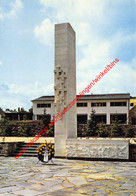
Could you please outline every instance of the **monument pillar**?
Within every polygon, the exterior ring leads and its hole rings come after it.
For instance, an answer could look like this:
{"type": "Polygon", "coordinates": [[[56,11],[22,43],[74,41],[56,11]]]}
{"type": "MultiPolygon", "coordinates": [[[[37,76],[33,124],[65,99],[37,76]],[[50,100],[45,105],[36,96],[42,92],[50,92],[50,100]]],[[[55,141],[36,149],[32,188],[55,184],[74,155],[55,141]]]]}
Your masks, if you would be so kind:
{"type": "MultiPolygon", "coordinates": [[[[62,24],[56,24],[55,27],[55,59],[54,80],[55,86],[54,84],[55,96],[54,106],[55,110],[55,116],[67,106],[76,96],[76,44],[75,33],[73,29],[69,23],[64,23],[62,24]]],[[[62,157],[66,156],[66,139],[71,138],[76,138],[77,136],[77,120],[76,103],[72,108],[67,111],[55,124],[55,156],[62,157]]]]}

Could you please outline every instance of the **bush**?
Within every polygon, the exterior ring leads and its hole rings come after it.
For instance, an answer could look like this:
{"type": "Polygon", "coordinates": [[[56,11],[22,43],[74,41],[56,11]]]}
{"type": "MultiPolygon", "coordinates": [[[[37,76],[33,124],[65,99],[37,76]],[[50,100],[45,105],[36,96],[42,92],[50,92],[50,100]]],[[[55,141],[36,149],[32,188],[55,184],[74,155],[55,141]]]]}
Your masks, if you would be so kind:
{"type": "Polygon", "coordinates": [[[111,137],[115,137],[118,136],[116,137],[123,136],[124,136],[124,132],[120,124],[120,120],[119,122],[118,117],[116,114],[115,119],[112,123],[111,126],[111,131],[110,135],[111,137]]]}
{"type": "Polygon", "coordinates": [[[10,136],[27,137],[31,137],[29,136],[33,137],[40,132],[43,128],[43,123],[40,121],[13,121],[3,120],[5,121],[0,121],[0,136],[10,136]]]}
{"type": "Polygon", "coordinates": [[[46,114],[45,113],[42,117],[42,119],[41,119],[43,124],[43,128],[46,127],[50,128],[49,127],[48,125],[50,122],[50,115],[46,114]]]}
{"type": "Polygon", "coordinates": [[[124,134],[125,137],[135,137],[135,130],[133,125],[129,122],[129,124],[125,126],[123,126],[124,134]]]}
{"type": "Polygon", "coordinates": [[[105,126],[102,122],[100,125],[99,123],[98,130],[98,137],[108,137],[109,135],[108,127],[106,127],[106,124],[105,126]]]}
{"type": "Polygon", "coordinates": [[[45,136],[48,137],[54,137],[54,124],[53,127],[52,125],[48,131],[46,131],[45,136]]]}
{"type": "Polygon", "coordinates": [[[9,121],[7,120],[1,120],[0,125],[1,123],[0,130],[0,135],[3,136],[12,136],[11,129],[11,125],[9,121]]]}

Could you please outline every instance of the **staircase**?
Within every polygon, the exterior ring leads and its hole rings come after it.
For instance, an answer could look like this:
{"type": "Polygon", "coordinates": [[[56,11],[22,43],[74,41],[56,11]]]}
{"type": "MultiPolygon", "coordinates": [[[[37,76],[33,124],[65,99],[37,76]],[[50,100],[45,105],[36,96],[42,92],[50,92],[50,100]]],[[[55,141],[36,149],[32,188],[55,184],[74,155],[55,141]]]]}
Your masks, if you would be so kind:
{"type": "MultiPolygon", "coordinates": [[[[42,144],[40,143],[34,143],[30,148],[26,150],[27,151],[20,156],[27,156],[36,157],[37,155],[37,148],[42,144]]],[[[17,149],[16,150],[12,155],[12,156],[16,156],[19,152],[25,148],[26,148],[27,143],[23,143],[25,142],[19,144],[17,149]]]]}

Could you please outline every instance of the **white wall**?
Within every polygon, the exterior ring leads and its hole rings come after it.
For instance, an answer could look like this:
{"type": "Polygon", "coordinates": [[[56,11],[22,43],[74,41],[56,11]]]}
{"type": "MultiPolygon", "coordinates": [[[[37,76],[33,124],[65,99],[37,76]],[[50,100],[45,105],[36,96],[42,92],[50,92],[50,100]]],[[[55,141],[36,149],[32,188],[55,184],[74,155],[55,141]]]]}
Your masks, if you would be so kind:
{"type": "Polygon", "coordinates": [[[107,123],[105,124],[110,124],[110,114],[117,114],[115,113],[122,114],[127,114],[127,119],[128,117],[129,111],[128,107],[129,109],[128,105],[129,101],[127,100],[104,100],[100,101],[102,100],[98,100],[94,101],[96,100],[90,101],[92,100],[88,101],[81,101],[83,100],[79,101],[80,102],[87,102],[88,104],[88,106],[86,107],[77,107],[77,114],[88,114],[88,119],[91,112],[93,108],[94,111],[95,109],[96,114],[106,114],[107,118],[107,123]],[[117,106],[119,107],[115,106],[117,107],[113,106],[115,107],[111,106],[113,107],[110,106],[110,102],[115,102],[118,101],[127,102],[127,105],[125,106],[117,106]],[[96,102],[106,102],[106,106],[102,107],[91,107],[91,103],[95,103],[96,102]]]}
{"type": "Polygon", "coordinates": [[[33,115],[33,120],[37,120],[37,115],[43,115],[44,113],[44,109],[46,109],[46,114],[50,114],[51,116],[51,120],[53,118],[54,112],[54,102],[52,101],[37,101],[33,102],[33,111],[34,117],[33,115]],[[38,103],[43,104],[50,103],[51,104],[51,108],[37,108],[37,104],[40,104],[38,103]]]}
{"type": "MultiPolygon", "coordinates": [[[[129,102],[126,98],[126,100],[123,99],[123,100],[92,100],[87,101],[83,100],[84,101],[80,100],[77,102],[86,102],[88,103],[87,107],[77,107],[77,114],[87,114],[89,119],[89,116],[93,108],[96,112],[96,114],[106,114],[107,119],[107,123],[105,124],[110,124],[110,114],[127,114],[127,118],[128,118],[129,112],[129,102]],[[127,102],[127,105],[125,106],[110,106],[110,102],[116,102],[118,101],[123,102],[127,102]],[[96,102],[106,102],[106,107],[91,107],[91,103],[95,103],[96,102]]],[[[33,103],[33,110],[34,116],[38,115],[42,115],[44,110],[44,108],[37,108],[37,103],[51,103],[51,108],[46,108],[46,112],[47,114],[51,114],[51,118],[53,118],[54,112],[54,102],[49,101],[45,101],[41,102],[42,101],[38,101],[33,103]]]]}

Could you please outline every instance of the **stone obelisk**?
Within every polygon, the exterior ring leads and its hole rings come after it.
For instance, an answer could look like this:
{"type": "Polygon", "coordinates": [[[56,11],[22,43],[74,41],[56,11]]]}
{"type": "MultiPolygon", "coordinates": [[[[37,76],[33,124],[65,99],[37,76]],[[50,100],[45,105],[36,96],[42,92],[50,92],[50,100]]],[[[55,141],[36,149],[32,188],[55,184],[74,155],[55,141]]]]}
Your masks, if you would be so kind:
{"type": "MultiPolygon", "coordinates": [[[[55,100],[54,104],[55,110],[55,116],[67,106],[76,96],[76,38],[75,33],[73,29],[69,23],[64,23],[62,24],[56,24],[55,27],[55,61],[54,80],[55,100]]],[[[66,155],[66,139],[71,138],[76,138],[77,136],[77,120],[76,105],[74,105],[71,109],[64,114],[55,124],[55,156],[58,157],[65,157],[66,155]]]]}

